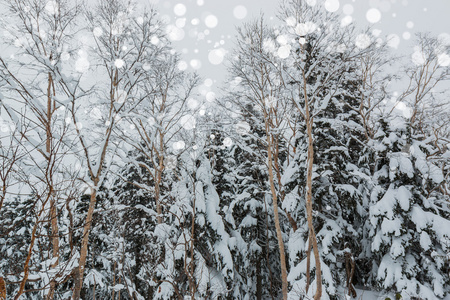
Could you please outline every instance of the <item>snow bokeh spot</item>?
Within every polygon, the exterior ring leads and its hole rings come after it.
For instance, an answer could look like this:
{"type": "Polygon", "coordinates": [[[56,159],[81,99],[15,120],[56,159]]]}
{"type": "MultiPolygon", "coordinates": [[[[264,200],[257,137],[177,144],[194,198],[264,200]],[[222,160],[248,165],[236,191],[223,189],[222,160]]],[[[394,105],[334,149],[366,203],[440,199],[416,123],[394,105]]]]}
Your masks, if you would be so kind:
{"type": "Polygon", "coordinates": [[[206,92],[205,99],[206,97],[206,101],[211,102],[215,101],[216,97],[216,94],[213,92],[211,91],[207,93],[206,92]]]}
{"type": "Polygon", "coordinates": [[[185,14],[187,10],[186,6],[184,4],[180,3],[179,3],[175,5],[173,10],[175,14],[175,15],[180,16],[186,15],[185,14]]]}
{"type": "Polygon", "coordinates": [[[315,6],[317,3],[317,1],[315,0],[306,0],[307,5],[311,6],[315,6]]]}
{"type": "Polygon", "coordinates": [[[371,23],[376,23],[380,21],[381,17],[381,13],[378,9],[374,8],[372,8],[368,10],[366,14],[366,19],[371,23]]]}
{"type": "Polygon", "coordinates": [[[218,24],[218,18],[214,15],[211,14],[207,16],[204,21],[206,26],[209,28],[215,28],[218,24]]]}
{"type": "Polygon", "coordinates": [[[280,47],[277,52],[277,56],[282,59],[285,59],[289,57],[291,49],[291,46],[289,45],[284,45],[280,47]]]}
{"type": "Polygon", "coordinates": [[[120,69],[121,68],[125,65],[125,62],[121,59],[116,59],[114,63],[115,67],[120,69]]]}
{"type": "Polygon", "coordinates": [[[245,18],[247,15],[247,9],[246,7],[242,5],[239,5],[235,7],[233,11],[233,15],[235,18],[240,20],[245,18]]]}
{"type": "Polygon", "coordinates": [[[185,142],[183,141],[180,141],[173,143],[173,149],[176,150],[181,150],[185,148],[185,142]]]}
{"type": "Polygon", "coordinates": [[[222,63],[224,59],[226,52],[227,51],[223,48],[218,48],[220,49],[215,49],[209,52],[208,59],[210,63],[214,65],[218,65],[222,63]]]}
{"type": "Polygon", "coordinates": [[[190,66],[195,70],[196,70],[200,69],[202,65],[200,60],[196,59],[192,59],[190,62],[190,66]]]}
{"type": "Polygon", "coordinates": [[[416,50],[412,55],[411,57],[412,61],[415,65],[419,66],[424,64],[426,60],[424,53],[419,50],[416,50]]]}
{"type": "Polygon", "coordinates": [[[400,43],[400,37],[396,34],[389,34],[387,37],[387,45],[392,48],[397,49],[400,43]]]}
{"type": "Polygon", "coordinates": [[[76,61],[75,64],[75,70],[80,73],[84,73],[88,71],[90,67],[90,64],[87,58],[87,53],[83,50],[78,51],[79,57],[76,61]]]}
{"type": "Polygon", "coordinates": [[[230,137],[226,137],[223,141],[223,146],[227,147],[231,147],[233,144],[233,142],[231,138],[230,137]]]}
{"type": "Polygon", "coordinates": [[[410,33],[406,31],[406,33],[405,31],[402,35],[403,39],[408,40],[411,38],[411,34],[410,33]]]}
{"type": "Polygon", "coordinates": [[[343,13],[347,15],[349,15],[353,14],[354,10],[354,9],[353,5],[349,4],[345,4],[343,7],[343,13]]]}
{"type": "Polygon", "coordinates": [[[168,25],[166,31],[167,34],[169,39],[173,41],[180,41],[184,39],[185,35],[185,34],[184,30],[174,25],[168,25]]]}
{"type": "Polygon", "coordinates": [[[183,128],[187,130],[191,130],[195,128],[196,126],[196,120],[194,116],[192,115],[185,115],[180,119],[180,123],[183,128]]]}
{"type": "Polygon", "coordinates": [[[339,9],[340,5],[340,4],[339,0],[326,0],[324,4],[325,9],[330,12],[335,12],[339,9]]]}
{"type": "Polygon", "coordinates": [[[355,44],[358,48],[363,49],[364,49],[370,46],[371,42],[371,38],[366,34],[360,34],[356,37],[355,42],[355,44]]]}
{"type": "Polygon", "coordinates": [[[443,67],[446,67],[450,65],[450,56],[448,54],[444,53],[438,55],[438,64],[443,67]]]}

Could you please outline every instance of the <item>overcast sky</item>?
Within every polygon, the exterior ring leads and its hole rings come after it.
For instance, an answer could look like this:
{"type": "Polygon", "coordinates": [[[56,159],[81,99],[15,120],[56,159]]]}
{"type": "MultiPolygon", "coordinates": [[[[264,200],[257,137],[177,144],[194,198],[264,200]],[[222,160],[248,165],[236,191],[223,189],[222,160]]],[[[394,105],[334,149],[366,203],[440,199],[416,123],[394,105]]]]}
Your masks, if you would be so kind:
{"type": "MultiPolygon", "coordinates": [[[[233,41],[236,33],[235,28],[245,22],[253,19],[263,12],[267,18],[275,20],[279,2],[275,0],[140,0],[141,2],[154,5],[169,24],[169,33],[173,40],[175,47],[183,53],[183,67],[197,71],[207,83],[203,88],[203,95],[208,90],[216,91],[226,76],[225,64],[227,57],[221,57],[233,48],[233,41]]],[[[394,51],[408,55],[412,53],[415,33],[419,31],[427,31],[450,39],[450,0],[307,0],[317,1],[318,5],[323,5],[323,1],[344,18],[355,23],[361,29],[371,25],[374,30],[381,30],[380,36],[398,35],[398,46],[394,51]]]]}

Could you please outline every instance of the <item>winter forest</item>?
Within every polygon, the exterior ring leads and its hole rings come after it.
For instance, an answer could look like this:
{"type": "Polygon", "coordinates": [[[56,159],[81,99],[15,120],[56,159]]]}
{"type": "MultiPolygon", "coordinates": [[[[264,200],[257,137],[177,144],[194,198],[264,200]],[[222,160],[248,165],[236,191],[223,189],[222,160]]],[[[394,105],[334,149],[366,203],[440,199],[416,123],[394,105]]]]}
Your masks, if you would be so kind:
{"type": "Polygon", "coordinates": [[[269,24],[263,14],[236,27],[234,47],[226,58],[227,79],[219,96],[208,102],[199,93],[200,75],[181,66],[180,54],[173,46],[157,9],[125,0],[0,0],[0,203],[0,299],[315,299],[450,299],[450,130],[450,41],[426,33],[418,34],[407,60],[393,54],[389,47],[389,39],[376,39],[369,29],[363,32],[350,23],[343,26],[338,15],[316,0],[281,0],[277,10],[278,25],[269,24]]]}

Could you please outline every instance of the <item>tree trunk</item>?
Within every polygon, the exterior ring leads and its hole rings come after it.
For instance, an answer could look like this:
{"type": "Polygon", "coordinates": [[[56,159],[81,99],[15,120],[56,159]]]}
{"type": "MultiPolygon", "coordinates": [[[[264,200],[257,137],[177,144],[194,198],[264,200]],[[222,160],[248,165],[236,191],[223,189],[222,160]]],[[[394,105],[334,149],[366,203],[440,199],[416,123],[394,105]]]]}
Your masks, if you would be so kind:
{"type": "Polygon", "coordinates": [[[316,271],[315,272],[316,275],[317,289],[316,293],[314,297],[315,300],[320,300],[322,293],[322,279],[321,272],[320,259],[316,236],[314,231],[312,211],[312,178],[313,168],[314,154],[312,132],[312,121],[309,112],[309,104],[306,98],[305,108],[306,106],[306,117],[308,140],[308,154],[307,173],[306,196],[306,204],[307,218],[309,233],[309,239],[311,240],[314,254],[315,258],[316,271]]]}
{"type": "Polygon", "coordinates": [[[280,256],[282,287],[282,291],[283,299],[286,300],[288,291],[287,272],[286,265],[284,244],[282,236],[281,228],[279,219],[278,206],[278,201],[277,194],[275,189],[274,180],[273,167],[272,148],[272,144],[271,135],[269,127],[269,122],[266,117],[266,129],[268,157],[269,180],[273,201],[274,214],[274,218],[279,248],[280,256]]]}
{"type": "Polygon", "coordinates": [[[72,298],[74,300],[79,300],[80,298],[83,280],[85,266],[87,257],[89,237],[92,221],[94,211],[96,202],[97,186],[99,180],[97,177],[94,181],[94,187],[91,194],[89,207],[86,219],[86,222],[84,226],[81,247],[80,252],[79,265],[75,273],[74,279],[75,283],[74,290],[72,298]]]}

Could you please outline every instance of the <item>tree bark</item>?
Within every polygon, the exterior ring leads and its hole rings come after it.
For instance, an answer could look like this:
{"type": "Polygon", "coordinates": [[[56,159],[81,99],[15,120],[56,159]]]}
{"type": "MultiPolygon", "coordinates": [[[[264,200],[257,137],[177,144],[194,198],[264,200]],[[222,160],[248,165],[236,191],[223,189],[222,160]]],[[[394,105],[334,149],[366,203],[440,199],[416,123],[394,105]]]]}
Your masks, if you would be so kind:
{"type": "Polygon", "coordinates": [[[75,280],[74,292],[72,298],[74,300],[79,300],[80,298],[83,280],[85,266],[87,257],[88,249],[89,235],[91,227],[93,215],[96,203],[97,185],[100,179],[96,178],[94,181],[94,187],[91,194],[89,207],[83,231],[82,242],[81,246],[80,253],[79,265],[75,272],[74,280],[75,280]]]}
{"type": "MultiPolygon", "coordinates": [[[[322,293],[322,279],[321,272],[320,259],[316,236],[314,231],[312,211],[312,179],[314,156],[313,140],[312,123],[312,119],[310,115],[309,108],[308,98],[306,96],[305,103],[305,108],[307,128],[308,140],[307,180],[306,187],[306,206],[307,218],[309,233],[309,238],[312,243],[313,251],[315,258],[316,271],[315,272],[316,275],[317,289],[316,293],[314,297],[315,300],[320,300],[322,293]]],[[[307,270],[308,273],[310,270],[307,270]]]]}
{"type": "Polygon", "coordinates": [[[267,143],[268,159],[269,179],[270,187],[273,199],[274,217],[275,224],[280,255],[281,274],[282,284],[282,291],[283,299],[287,300],[288,287],[287,276],[287,272],[285,256],[285,250],[284,245],[279,218],[277,193],[275,189],[273,169],[272,144],[271,133],[270,134],[269,121],[267,115],[266,118],[265,125],[266,129],[267,143]]]}

